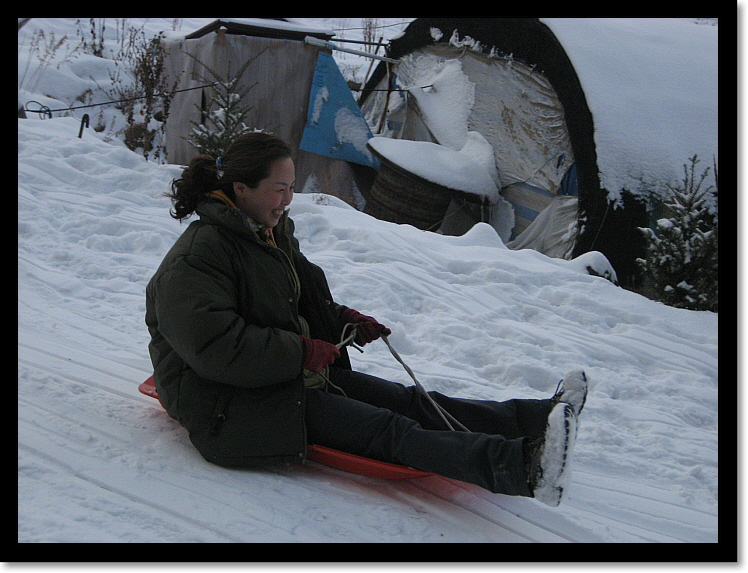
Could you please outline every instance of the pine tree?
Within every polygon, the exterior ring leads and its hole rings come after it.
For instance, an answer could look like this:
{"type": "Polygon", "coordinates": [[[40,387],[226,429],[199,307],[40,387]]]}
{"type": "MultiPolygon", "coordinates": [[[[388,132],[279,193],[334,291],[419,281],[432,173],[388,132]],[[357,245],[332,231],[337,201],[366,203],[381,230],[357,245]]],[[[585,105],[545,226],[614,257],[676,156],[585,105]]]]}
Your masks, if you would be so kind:
{"type": "Polygon", "coordinates": [[[221,78],[219,74],[210,68],[203,66],[213,78],[215,91],[208,109],[207,116],[201,107],[196,105],[204,117],[204,121],[200,123],[193,121],[189,122],[193,125],[192,134],[187,140],[201,153],[215,157],[221,157],[232,141],[244,133],[255,131],[244,123],[244,119],[252,108],[241,103],[253,86],[246,87],[242,85],[240,81],[247,68],[255,58],[249,60],[232,76],[227,79],[221,78]]]}
{"type": "Polygon", "coordinates": [[[670,199],[665,205],[667,217],[657,220],[656,229],[640,228],[647,240],[647,259],[636,259],[643,270],[651,291],[651,297],[672,306],[696,310],[718,310],[718,224],[716,204],[712,199],[714,187],[701,188],[709,172],[708,167],[698,178],[694,172],[699,159],[695,156],[689,159],[690,165],[684,163],[684,177],[682,185],[674,187],[669,185],[670,199]]]}

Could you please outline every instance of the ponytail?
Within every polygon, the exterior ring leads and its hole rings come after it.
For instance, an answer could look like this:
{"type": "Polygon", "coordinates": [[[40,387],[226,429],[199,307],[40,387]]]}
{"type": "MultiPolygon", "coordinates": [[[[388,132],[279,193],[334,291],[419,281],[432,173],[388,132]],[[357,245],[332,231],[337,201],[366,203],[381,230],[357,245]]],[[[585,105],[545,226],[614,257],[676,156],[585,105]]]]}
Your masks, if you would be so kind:
{"type": "Polygon", "coordinates": [[[181,220],[190,217],[200,202],[206,200],[205,194],[218,188],[219,181],[216,172],[214,159],[206,155],[201,155],[193,158],[183,171],[180,178],[172,181],[171,186],[171,193],[166,195],[172,199],[173,206],[170,213],[173,218],[181,220]]]}

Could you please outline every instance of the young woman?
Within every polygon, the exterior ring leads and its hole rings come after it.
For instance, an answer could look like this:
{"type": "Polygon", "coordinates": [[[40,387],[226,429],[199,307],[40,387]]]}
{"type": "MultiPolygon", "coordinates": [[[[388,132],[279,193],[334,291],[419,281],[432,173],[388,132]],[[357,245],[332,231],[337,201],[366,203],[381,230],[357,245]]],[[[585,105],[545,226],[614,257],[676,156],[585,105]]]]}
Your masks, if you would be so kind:
{"type": "Polygon", "coordinates": [[[188,430],[191,441],[206,460],[220,465],[249,467],[273,461],[305,461],[307,442],[381,460],[398,463],[482,486],[492,492],[533,497],[557,506],[569,477],[569,464],[576,433],[576,418],[585,402],[587,383],[582,370],[567,375],[552,399],[493,402],[452,398],[433,392],[430,397],[471,431],[449,431],[434,407],[418,390],[353,371],[344,346],[337,348],[347,324],[356,326],[355,342],[361,346],[391,332],[375,319],[334,302],[323,271],[304,257],[293,234],[294,226],[286,211],[293,198],[295,174],[291,150],[284,142],[266,133],[252,133],[238,138],[220,159],[198,155],[172,184],[173,217],[182,220],[196,213],[200,219],[193,221],[169,251],[147,287],[146,321],[151,337],[149,347],[157,390],[167,412],[188,430]]]}

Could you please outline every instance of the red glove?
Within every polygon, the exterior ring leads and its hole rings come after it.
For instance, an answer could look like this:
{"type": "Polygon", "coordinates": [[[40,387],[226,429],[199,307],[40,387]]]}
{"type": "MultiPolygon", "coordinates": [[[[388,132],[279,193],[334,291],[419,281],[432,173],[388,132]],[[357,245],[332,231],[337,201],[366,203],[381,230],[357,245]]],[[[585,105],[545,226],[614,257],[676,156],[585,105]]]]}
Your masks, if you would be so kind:
{"type": "Polygon", "coordinates": [[[331,364],[340,356],[340,350],[334,345],[318,339],[312,339],[299,335],[303,345],[303,368],[319,373],[322,369],[331,364]]]}
{"type": "Polygon", "coordinates": [[[346,307],[341,313],[340,317],[342,324],[353,323],[357,326],[356,336],[354,342],[360,346],[378,339],[381,335],[390,336],[391,330],[377,322],[374,318],[363,315],[357,311],[346,307]]]}

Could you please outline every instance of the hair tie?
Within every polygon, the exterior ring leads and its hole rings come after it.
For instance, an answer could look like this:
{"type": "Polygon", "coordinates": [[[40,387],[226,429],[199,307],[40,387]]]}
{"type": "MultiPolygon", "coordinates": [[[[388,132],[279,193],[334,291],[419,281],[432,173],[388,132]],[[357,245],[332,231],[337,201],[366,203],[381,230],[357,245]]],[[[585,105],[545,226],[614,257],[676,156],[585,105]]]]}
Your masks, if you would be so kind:
{"type": "Polygon", "coordinates": [[[216,165],[217,177],[219,180],[223,177],[224,173],[222,167],[222,157],[218,157],[216,160],[216,165]]]}

